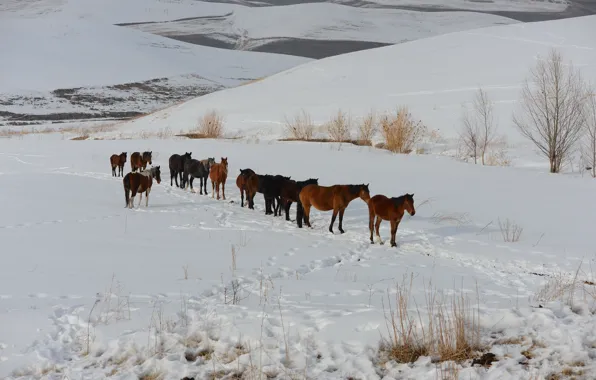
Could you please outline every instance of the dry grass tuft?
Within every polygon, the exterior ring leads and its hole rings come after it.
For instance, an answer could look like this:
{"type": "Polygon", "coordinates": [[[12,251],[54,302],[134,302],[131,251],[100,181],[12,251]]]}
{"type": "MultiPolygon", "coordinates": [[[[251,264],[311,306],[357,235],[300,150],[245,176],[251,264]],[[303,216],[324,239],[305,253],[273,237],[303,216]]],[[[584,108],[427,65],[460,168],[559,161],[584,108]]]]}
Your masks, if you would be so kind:
{"type": "Polygon", "coordinates": [[[214,110],[212,110],[202,116],[199,120],[197,126],[194,130],[191,130],[189,134],[194,134],[198,136],[203,136],[200,138],[214,138],[218,139],[223,137],[224,133],[224,124],[223,117],[214,110]]]}
{"type": "Polygon", "coordinates": [[[361,122],[358,125],[358,133],[357,140],[360,141],[360,144],[369,146],[372,145],[372,140],[378,131],[378,122],[376,114],[372,110],[369,114],[362,118],[361,122]]]}
{"type": "Polygon", "coordinates": [[[326,125],[327,132],[330,138],[334,142],[341,142],[350,140],[351,138],[352,119],[339,109],[337,115],[330,120],[326,125]]]}
{"type": "Polygon", "coordinates": [[[578,298],[585,302],[592,302],[589,306],[591,313],[596,313],[595,305],[593,304],[596,299],[596,290],[594,289],[593,282],[588,280],[581,280],[579,275],[588,276],[581,268],[583,264],[581,262],[574,274],[557,273],[551,276],[547,281],[536,293],[533,298],[534,302],[544,303],[556,301],[562,301],[571,308],[575,312],[579,310],[574,307],[576,298],[578,298]]]}
{"type": "Polygon", "coordinates": [[[414,121],[407,107],[398,107],[396,115],[385,115],[381,117],[380,122],[381,131],[384,140],[383,147],[388,150],[395,153],[403,153],[407,154],[413,151],[422,140],[426,134],[426,126],[420,121],[414,121]]]}
{"type": "Polygon", "coordinates": [[[401,284],[396,284],[396,305],[394,310],[389,299],[389,312],[385,312],[389,339],[382,339],[379,349],[381,361],[394,360],[401,363],[408,363],[416,361],[420,356],[432,356],[436,358],[435,362],[452,361],[461,361],[472,358],[476,353],[485,350],[480,341],[480,329],[477,315],[470,306],[469,302],[463,294],[453,297],[447,302],[439,296],[438,291],[431,286],[426,293],[426,301],[428,314],[426,320],[421,317],[420,310],[416,307],[418,318],[413,317],[408,313],[413,277],[411,274],[409,284],[406,284],[406,276],[401,284]]]}
{"type": "Polygon", "coordinates": [[[285,125],[285,129],[287,136],[295,140],[305,141],[309,141],[313,138],[315,129],[315,125],[312,121],[311,116],[303,109],[299,114],[295,115],[293,119],[289,120],[286,116],[285,125]]]}
{"type": "Polygon", "coordinates": [[[518,242],[520,238],[523,231],[522,227],[513,221],[506,219],[504,223],[498,218],[498,222],[502,237],[504,242],[518,242]]]}
{"type": "Polygon", "coordinates": [[[152,370],[146,372],[138,376],[139,380],[161,380],[163,379],[165,374],[161,371],[156,369],[152,369],[152,370]]]}

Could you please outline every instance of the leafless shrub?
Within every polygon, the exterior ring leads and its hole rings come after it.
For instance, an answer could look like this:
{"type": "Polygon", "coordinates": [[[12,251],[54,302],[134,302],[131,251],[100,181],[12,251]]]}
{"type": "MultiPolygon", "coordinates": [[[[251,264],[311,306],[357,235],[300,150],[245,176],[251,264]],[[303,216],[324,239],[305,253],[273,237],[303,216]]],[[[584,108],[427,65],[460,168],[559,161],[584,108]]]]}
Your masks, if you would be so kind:
{"type": "Polygon", "coordinates": [[[522,89],[521,111],[513,115],[513,121],[522,135],[530,140],[549,161],[551,173],[559,173],[564,162],[575,147],[583,132],[586,122],[584,115],[584,105],[589,95],[589,91],[578,70],[564,63],[561,55],[556,49],[552,49],[546,59],[540,59],[534,68],[530,72],[530,79],[532,86],[526,81],[522,89]]]}
{"type": "Polygon", "coordinates": [[[504,222],[499,219],[498,218],[498,222],[502,237],[504,242],[518,242],[520,238],[523,231],[523,228],[514,222],[507,218],[504,222]]]}
{"type": "Polygon", "coordinates": [[[362,118],[362,119],[358,125],[358,133],[357,140],[361,142],[361,145],[372,145],[372,140],[377,132],[378,130],[378,123],[376,114],[372,110],[369,114],[362,118]]]}
{"type": "Polygon", "coordinates": [[[197,132],[207,138],[222,138],[224,133],[224,124],[223,117],[216,112],[215,110],[211,110],[202,116],[199,120],[197,124],[197,128],[190,132],[197,132]]]}
{"type": "Polygon", "coordinates": [[[285,123],[286,121],[285,128],[286,134],[291,138],[296,140],[307,141],[312,139],[314,134],[315,129],[315,125],[312,121],[311,116],[303,109],[299,114],[295,115],[293,119],[289,120],[286,116],[285,123]]]}
{"type": "Polygon", "coordinates": [[[470,223],[469,213],[452,213],[446,214],[439,212],[435,212],[431,218],[434,224],[449,223],[454,224],[460,226],[470,223]]]}
{"type": "Polygon", "coordinates": [[[587,170],[589,170],[592,177],[596,178],[596,94],[591,94],[584,107],[584,116],[586,124],[584,137],[581,142],[581,153],[587,170]]]}
{"type": "Polygon", "coordinates": [[[165,127],[167,128],[160,129],[157,133],[157,138],[162,139],[168,139],[174,136],[173,132],[170,127],[165,127]]]}
{"type": "Polygon", "coordinates": [[[352,125],[352,121],[350,117],[340,110],[338,110],[337,115],[330,120],[326,125],[327,132],[330,138],[334,142],[343,142],[351,139],[350,133],[352,125]]]}
{"type": "Polygon", "coordinates": [[[475,165],[479,156],[483,165],[485,164],[485,158],[488,148],[495,138],[496,128],[493,112],[493,104],[489,99],[485,91],[481,88],[479,88],[474,98],[472,106],[472,114],[466,108],[462,116],[463,129],[460,133],[460,139],[468,154],[474,159],[475,165]]]}
{"type": "Polygon", "coordinates": [[[408,108],[403,106],[398,108],[396,115],[383,115],[380,120],[381,132],[384,138],[383,147],[388,150],[395,153],[409,153],[413,151],[418,143],[422,140],[426,133],[426,126],[420,121],[414,121],[409,113],[408,108]]]}

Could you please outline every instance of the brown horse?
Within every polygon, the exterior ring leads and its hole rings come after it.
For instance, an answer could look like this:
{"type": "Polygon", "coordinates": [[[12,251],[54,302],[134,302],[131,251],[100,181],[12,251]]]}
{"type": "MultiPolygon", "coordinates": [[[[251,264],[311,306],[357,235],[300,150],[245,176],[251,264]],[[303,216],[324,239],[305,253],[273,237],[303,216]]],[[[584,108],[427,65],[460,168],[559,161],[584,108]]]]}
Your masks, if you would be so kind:
{"type": "Polygon", "coordinates": [[[122,177],[123,175],[123,170],[125,163],[127,159],[127,153],[123,151],[120,155],[114,154],[110,157],[110,161],[112,170],[112,176],[115,177],[122,177]],[[116,175],[116,168],[118,168],[118,175],[116,175]]]}
{"type": "Polygon", "coordinates": [[[160,166],[157,166],[138,173],[130,172],[123,178],[123,185],[125,193],[126,207],[133,209],[134,199],[137,193],[140,193],[139,208],[142,198],[142,193],[145,192],[146,196],[146,207],[148,207],[148,200],[154,178],[158,184],[161,182],[160,170],[160,166]],[[131,197],[129,197],[129,191],[131,191],[131,197]]]}
{"type": "Polygon", "coordinates": [[[227,179],[228,169],[228,163],[227,158],[221,157],[221,162],[212,164],[210,169],[209,176],[211,180],[212,186],[212,198],[214,197],[214,193],[217,192],[217,200],[221,199],[220,198],[219,189],[221,183],[223,195],[223,200],[225,200],[225,183],[227,179]]]}
{"type": "Polygon", "coordinates": [[[311,184],[304,187],[300,192],[299,197],[300,201],[297,205],[297,219],[298,227],[302,229],[302,220],[309,227],[311,227],[309,216],[311,207],[315,207],[318,211],[327,211],[334,210],[329,228],[329,232],[333,233],[333,226],[338,213],[339,213],[339,230],[342,234],[345,232],[342,227],[343,215],[350,202],[356,198],[360,197],[364,202],[368,203],[370,196],[368,184],[323,186],[311,184]]]}
{"type": "Polygon", "coordinates": [[[240,173],[237,178],[236,180],[236,184],[240,191],[241,197],[241,207],[244,207],[244,199],[246,193],[247,195],[247,203],[249,203],[248,200],[248,195],[246,186],[248,178],[255,173],[252,169],[248,168],[246,169],[240,169],[240,173]]]}
{"type": "Polygon", "coordinates": [[[132,153],[131,158],[131,171],[134,172],[138,169],[146,170],[147,164],[152,165],[152,151],[146,151],[141,154],[140,152],[136,152],[132,153]]]}
{"type": "Polygon", "coordinates": [[[376,215],[376,222],[374,222],[374,226],[380,245],[384,244],[380,237],[379,230],[380,225],[383,220],[390,221],[391,227],[391,247],[396,247],[396,232],[405,211],[407,211],[412,217],[416,213],[414,205],[413,193],[411,194],[406,194],[399,197],[395,197],[389,198],[380,194],[374,196],[368,201],[369,215],[369,222],[370,238],[371,244],[374,244],[373,237],[373,222],[376,215]]]}

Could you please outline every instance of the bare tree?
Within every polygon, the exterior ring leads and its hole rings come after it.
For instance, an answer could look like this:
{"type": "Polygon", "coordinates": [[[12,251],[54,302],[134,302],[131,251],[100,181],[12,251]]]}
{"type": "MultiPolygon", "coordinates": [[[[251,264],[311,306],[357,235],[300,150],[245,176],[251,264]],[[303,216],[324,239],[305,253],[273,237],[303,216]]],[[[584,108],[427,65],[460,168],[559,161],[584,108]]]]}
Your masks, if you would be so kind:
{"type": "Polygon", "coordinates": [[[473,155],[475,164],[477,162],[477,158],[480,154],[482,164],[485,165],[485,155],[490,145],[495,138],[496,132],[496,127],[493,112],[493,104],[488,97],[487,93],[481,88],[479,88],[473,100],[472,115],[470,115],[466,109],[462,118],[463,125],[463,129],[460,135],[463,143],[469,153],[473,155]]]}
{"type": "Polygon", "coordinates": [[[522,89],[521,113],[513,116],[513,121],[523,136],[533,142],[536,146],[550,161],[550,173],[558,173],[561,167],[582,135],[585,126],[584,107],[588,94],[588,87],[582,79],[579,70],[574,69],[571,64],[567,65],[563,63],[561,54],[556,50],[552,48],[546,60],[540,59],[534,68],[530,72],[530,77],[533,87],[526,81],[522,89]]]}
{"type": "Polygon", "coordinates": [[[585,134],[581,144],[581,154],[587,167],[585,168],[590,170],[592,177],[596,177],[596,94],[591,94],[584,107],[585,127],[585,134]]]}
{"type": "Polygon", "coordinates": [[[460,134],[460,139],[466,151],[466,155],[471,155],[474,159],[475,165],[477,162],[479,147],[480,136],[480,132],[478,128],[478,124],[474,121],[474,117],[470,115],[468,111],[465,109],[462,119],[463,128],[460,134]]]}

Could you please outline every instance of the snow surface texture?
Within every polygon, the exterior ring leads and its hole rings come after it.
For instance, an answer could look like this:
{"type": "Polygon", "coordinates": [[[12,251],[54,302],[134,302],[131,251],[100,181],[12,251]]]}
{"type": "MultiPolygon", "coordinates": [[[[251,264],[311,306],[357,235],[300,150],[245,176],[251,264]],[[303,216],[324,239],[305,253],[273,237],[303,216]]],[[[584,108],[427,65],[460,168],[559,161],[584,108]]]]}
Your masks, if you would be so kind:
{"type": "Polygon", "coordinates": [[[233,44],[237,44],[240,49],[252,49],[257,46],[284,38],[300,38],[307,39],[364,41],[388,43],[398,43],[440,34],[501,24],[519,23],[509,18],[487,14],[466,12],[419,12],[398,10],[358,8],[329,3],[315,3],[273,7],[239,7],[230,14],[212,18],[185,19],[177,21],[131,25],[135,29],[166,36],[175,35],[201,34],[233,44]]]}
{"type": "MultiPolygon", "coordinates": [[[[7,261],[0,269],[0,377],[98,379],[108,375],[123,379],[160,372],[169,380],[190,376],[203,380],[211,371],[227,373],[253,365],[281,378],[345,379],[349,376],[361,379],[399,379],[436,379],[437,369],[427,357],[411,365],[389,364],[376,368],[373,355],[381,334],[387,336],[381,299],[394,298],[394,283],[411,273],[415,275],[413,294],[424,315],[424,285],[430,281],[448,294],[461,288],[470,295],[478,293],[483,336],[515,342],[492,347],[500,359],[489,369],[464,365],[460,370],[460,379],[529,379],[531,375],[545,376],[581,362],[584,373],[593,373],[594,318],[587,308],[573,310],[563,304],[545,304],[543,309],[530,308],[530,299],[549,276],[575,272],[582,260],[587,268],[592,262],[593,226],[596,222],[593,180],[529,173],[525,171],[460,164],[447,158],[395,155],[369,148],[308,145],[297,143],[248,143],[240,141],[155,140],[133,141],[61,141],[49,135],[0,141],[0,174],[4,184],[0,190],[0,233],[7,261]],[[280,173],[296,179],[317,178],[322,185],[370,182],[371,195],[415,193],[417,214],[403,219],[397,234],[398,248],[369,244],[367,207],[359,198],[353,201],[345,213],[343,236],[326,231],[332,213],[312,212],[313,229],[298,229],[295,223],[264,215],[262,195],[255,197],[255,210],[241,209],[235,181],[239,169],[249,167],[260,173],[280,173]],[[225,201],[206,197],[170,186],[167,159],[172,153],[190,151],[198,158],[227,156],[230,164],[225,201]],[[152,149],[154,165],[162,165],[162,182],[151,191],[148,207],[125,209],[121,178],[112,178],[108,157],[115,152],[152,149]],[[519,243],[503,243],[496,219],[512,218],[525,229],[519,243]],[[520,352],[530,347],[532,340],[541,342],[529,364],[520,352]],[[238,281],[238,303],[232,304],[232,280],[238,281]],[[156,338],[153,327],[163,332],[156,338]]],[[[389,240],[388,223],[381,224],[381,238],[389,240]]]]}
{"type": "Polygon", "coordinates": [[[60,88],[101,85],[111,85],[186,74],[196,73],[208,80],[227,86],[289,68],[309,60],[302,58],[269,54],[223,50],[194,45],[126,28],[83,20],[39,19],[21,19],[3,20],[0,24],[0,45],[5,57],[1,68],[4,74],[0,82],[0,88],[3,92],[34,91],[49,91],[60,88]]]}
{"type": "Polygon", "coordinates": [[[484,88],[495,105],[496,120],[499,124],[499,133],[508,137],[513,144],[524,140],[511,123],[511,116],[519,100],[521,87],[531,68],[554,47],[560,50],[564,58],[583,70],[586,80],[596,81],[596,41],[592,37],[596,32],[596,15],[577,18],[536,23],[507,25],[446,34],[392,46],[351,53],[311,62],[274,75],[252,84],[210,94],[119,125],[116,131],[98,136],[133,136],[138,133],[168,126],[175,130],[188,128],[189,123],[211,109],[216,109],[225,117],[228,130],[261,139],[276,139],[284,136],[284,117],[292,117],[303,109],[309,113],[316,124],[322,124],[337,114],[339,108],[356,118],[373,111],[394,111],[399,104],[408,106],[414,118],[420,119],[432,130],[436,130],[445,138],[455,138],[461,125],[462,107],[472,102],[475,91],[480,87],[484,88]]]}

